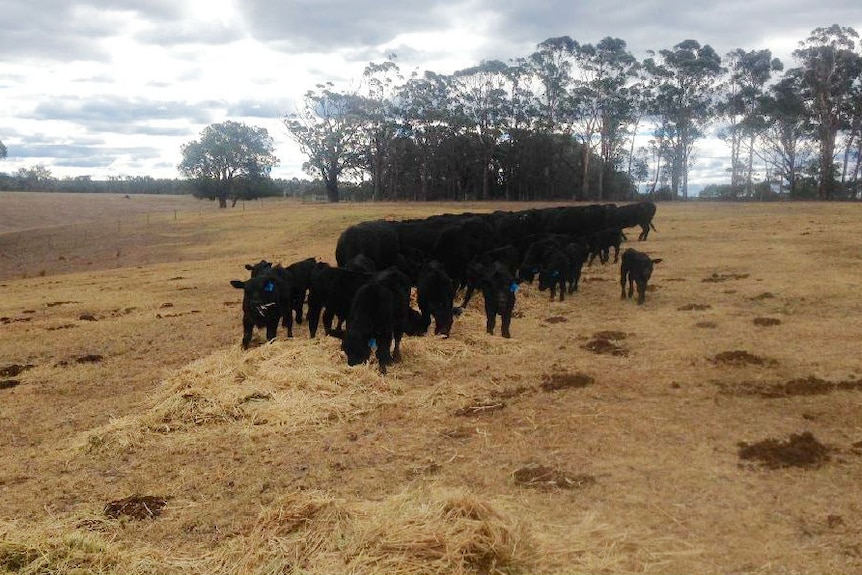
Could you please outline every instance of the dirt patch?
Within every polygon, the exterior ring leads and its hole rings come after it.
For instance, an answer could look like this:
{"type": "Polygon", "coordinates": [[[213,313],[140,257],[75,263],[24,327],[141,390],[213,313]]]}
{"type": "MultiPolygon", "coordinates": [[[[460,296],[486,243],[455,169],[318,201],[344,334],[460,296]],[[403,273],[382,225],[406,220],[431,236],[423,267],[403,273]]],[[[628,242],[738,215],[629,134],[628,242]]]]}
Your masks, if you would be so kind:
{"type": "Polygon", "coordinates": [[[608,279],[601,277],[588,277],[586,278],[582,278],[581,282],[582,281],[587,282],[603,282],[612,281],[608,279]]]}
{"type": "Polygon", "coordinates": [[[784,441],[775,438],[771,438],[752,444],[740,442],[738,453],[740,459],[760,464],[769,469],[777,469],[790,467],[813,468],[819,467],[829,460],[829,454],[830,448],[817,441],[810,432],[804,432],[800,434],[792,434],[788,440],[784,441]]]}
{"type": "Polygon", "coordinates": [[[515,484],[521,486],[542,489],[574,489],[583,488],[595,484],[595,476],[584,474],[575,474],[537,464],[531,464],[514,471],[513,476],[515,484]]]}
{"type": "Polygon", "coordinates": [[[78,319],[82,321],[98,321],[98,319],[95,315],[91,314],[81,314],[78,319]]]}
{"type": "Polygon", "coordinates": [[[75,359],[76,362],[80,364],[95,363],[100,363],[105,358],[101,355],[97,354],[89,354],[80,356],[75,359]]]}
{"type": "Polygon", "coordinates": [[[588,375],[581,373],[552,373],[544,376],[543,380],[540,387],[544,391],[549,392],[563,389],[580,388],[586,387],[594,383],[594,378],[588,375]]]}
{"type": "Polygon", "coordinates": [[[739,280],[748,278],[751,275],[747,273],[743,274],[732,273],[724,274],[713,273],[710,277],[702,279],[702,282],[713,283],[717,283],[734,280],[739,280]]]}
{"type": "Polygon", "coordinates": [[[13,379],[8,379],[6,380],[0,380],[0,390],[6,389],[10,389],[19,385],[21,381],[13,379]]]}
{"type": "Polygon", "coordinates": [[[695,327],[705,329],[714,329],[718,327],[718,323],[711,321],[702,321],[697,323],[696,322],[695,327]]]}
{"type": "Polygon", "coordinates": [[[600,338],[617,341],[618,340],[623,340],[627,338],[627,334],[625,332],[613,330],[609,330],[605,331],[601,331],[594,334],[593,338],[600,338]]]}
{"type": "Polygon", "coordinates": [[[46,307],[50,308],[58,306],[81,303],[80,302],[74,301],[57,301],[55,302],[50,302],[46,304],[46,307]]]}
{"type": "Polygon", "coordinates": [[[111,518],[116,519],[125,516],[138,520],[153,519],[159,516],[167,503],[168,498],[157,496],[147,496],[134,495],[121,499],[107,503],[104,508],[105,515],[111,518]]]}
{"type": "Polygon", "coordinates": [[[508,388],[500,390],[495,390],[490,393],[490,396],[495,399],[501,399],[503,400],[516,398],[534,391],[533,388],[525,386],[519,386],[514,388],[508,388]]]}
{"type": "Polygon", "coordinates": [[[550,317],[545,320],[547,323],[552,324],[563,323],[568,321],[566,317],[560,316],[553,316],[555,317],[550,317]]]}
{"type": "Polygon", "coordinates": [[[628,350],[614,343],[609,338],[603,337],[594,337],[581,347],[596,354],[607,354],[617,356],[628,356],[628,350]]]}
{"type": "Polygon", "coordinates": [[[776,318],[762,317],[754,318],[753,322],[755,326],[763,327],[767,327],[776,326],[781,324],[781,320],[776,318]]]}
{"type": "Polygon", "coordinates": [[[692,303],[679,307],[677,311],[701,311],[711,309],[711,305],[707,304],[696,304],[692,303]]]}
{"type": "Polygon", "coordinates": [[[69,329],[74,329],[78,327],[77,325],[71,324],[65,324],[54,327],[50,327],[46,328],[46,331],[55,331],[69,329]]]}
{"type": "Polygon", "coordinates": [[[770,292],[764,292],[760,294],[751,298],[752,300],[757,301],[761,301],[767,299],[772,299],[776,297],[775,295],[770,292]]]}
{"type": "Polygon", "coordinates": [[[813,376],[802,378],[797,378],[782,382],[764,385],[756,382],[747,382],[730,386],[720,385],[723,393],[734,395],[749,396],[755,396],[769,399],[799,396],[806,396],[825,395],[837,391],[862,391],[862,379],[858,380],[830,381],[813,376]]]}
{"type": "Polygon", "coordinates": [[[710,361],[716,364],[720,364],[736,366],[753,365],[763,365],[772,366],[777,365],[777,361],[761,357],[750,353],[744,350],[732,350],[730,351],[722,352],[713,357],[710,361]]]}
{"type": "Polygon", "coordinates": [[[18,364],[12,364],[7,366],[0,368],[0,377],[9,378],[13,378],[30,369],[34,368],[35,366],[31,364],[24,365],[18,364]]]}
{"type": "Polygon", "coordinates": [[[501,401],[494,401],[486,402],[482,401],[471,405],[463,407],[455,411],[454,415],[462,417],[474,417],[483,415],[501,410],[505,407],[505,403],[501,401]]]}

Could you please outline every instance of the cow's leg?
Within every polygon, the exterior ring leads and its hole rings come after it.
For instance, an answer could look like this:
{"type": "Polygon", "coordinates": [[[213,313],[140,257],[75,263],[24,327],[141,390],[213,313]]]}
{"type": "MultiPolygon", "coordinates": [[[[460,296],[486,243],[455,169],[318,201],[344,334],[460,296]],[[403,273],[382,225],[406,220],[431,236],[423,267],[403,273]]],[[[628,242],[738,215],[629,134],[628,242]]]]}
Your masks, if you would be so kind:
{"type": "Polygon", "coordinates": [[[287,309],[283,319],[287,332],[289,338],[293,338],[293,320],[291,310],[287,309]]]}
{"type": "Polygon", "coordinates": [[[649,230],[649,226],[648,224],[646,225],[640,224],[642,230],[638,238],[639,241],[645,241],[647,238],[649,230]]]}
{"type": "Polygon", "coordinates": [[[604,247],[601,251],[600,256],[601,262],[602,264],[606,264],[609,260],[609,247],[604,247]]]}
{"type": "Polygon", "coordinates": [[[496,309],[493,301],[490,297],[486,297],[485,300],[486,322],[486,330],[488,334],[493,334],[496,321],[496,309]]]}
{"type": "Polygon", "coordinates": [[[645,281],[637,281],[637,295],[638,293],[637,304],[642,305],[645,301],[646,283],[645,281]]]}
{"type": "Polygon", "coordinates": [[[393,335],[394,343],[394,348],[392,356],[394,361],[401,361],[401,354],[400,345],[403,333],[397,330],[393,335]]]}
{"type": "Polygon", "coordinates": [[[627,271],[623,268],[621,271],[620,286],[621,284],[621,299],[626,299],[626,281],[627,271]]]}
{"type": "Polygon", "coordinates": [[[613,263],[618,263],[619,255],[619,245],[614,245],[614,259],[613,263]]]}
{"type": "Polygon", "coordinates": [[[561,274],[559,281],[559,301],[564,301],[564,296],[566,289],[566,280],[565,275],[561,274]]]}
{"type": "Polygon", "coordinates": [[[335,314],[328,306],[323,313],[323,326],[326,335],[333,335],[333,331],[332,324],[335,314]]]}
{"type": "Polygon", "coordinates": [[[316,331],[317,331],[320,318],[321,306],[316,302],[309,300],[309,307],[307,317],[310,336],[313,339],[316,335],[316,331]]]}
{"type": "Polygon", "coordinates": [[[381,335],[377,342],[377,346],[376,355],[380,372],[384,374],[386,373],[386,366],[394,361],[390,351],[392,343],[392,339],[391,335],[381,335]]]}
{"type": "Polygon", "coordinates": [[[570,284],[569,292],[570,294],[578,291],[578,286],[580,278],[581,272],[581,267],[575,266],[572,272],[572,280],[570,284]]]}
{"type": "Polygon", "coordinates": [[[463,302],[461,306],[462,308],[466,309],[471,298],[474,292],[474,286],[472,282],[468,282],[463,302]]]}
{"type": "Polygon", "coordinates": [[[268,322],[266,326],[266,335],[267,341],[272,341],[276,339],[277,333],[277,329],[279,324],[278,317],[273,320],[268,322]]]}
{"type": "Polygon", "coordinates": [[[254,327],[254,321],[243,321],[243,336],[241,345],[243,349],[247,349],[250,345],[252,338],[254,327]]]}
{"type": "Polygon", "coordinates": [[[511,338],[510,327],[512,311],[511,308],[503,311],[501,315],[501,333],[504,338],[511,338]]]}
{"type": "Polygon", "coordinates": [[[633,297],[634,287],[634,279],[632,274],[630,272],[628,282],[628,298],[632,298],[633,297]]]}

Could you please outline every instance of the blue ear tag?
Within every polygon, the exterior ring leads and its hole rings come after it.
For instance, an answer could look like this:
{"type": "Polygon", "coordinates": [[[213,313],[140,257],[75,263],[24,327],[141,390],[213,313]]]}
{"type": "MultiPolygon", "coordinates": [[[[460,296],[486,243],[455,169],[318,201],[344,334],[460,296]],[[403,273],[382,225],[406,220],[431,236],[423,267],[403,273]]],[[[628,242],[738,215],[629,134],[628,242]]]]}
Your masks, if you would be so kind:
{"type": "Polygon", "coordinates": [[[552,278],[558,278],[559,276],[559,272],[557,271],[552,272],[552,278]]]}
{"type": "Polygon", "coordinates": [[[533,268],[531,272],[535,274],[539,272],[539,269],[537,268],[533,268]]]}
{"type": "Polygon", "coordinates": [[[274,291],[274,287],[275,287],[273,282],[270,281],[265,284],[264,289],[265,292],[270,293],[274,291]]]}
{"type": "Polygon", "coordinates": [[[510,291],[513,293],[517,292],[519,289],[519,284],[515,282],[512,282],[509,287],[510,291]]]}
{"type": "Polygon", "coordinates": [[[368,343],[369,347],[372,348],[376,348],[377,346],[376,340],[375,338],[371,338],[368,343]]]}

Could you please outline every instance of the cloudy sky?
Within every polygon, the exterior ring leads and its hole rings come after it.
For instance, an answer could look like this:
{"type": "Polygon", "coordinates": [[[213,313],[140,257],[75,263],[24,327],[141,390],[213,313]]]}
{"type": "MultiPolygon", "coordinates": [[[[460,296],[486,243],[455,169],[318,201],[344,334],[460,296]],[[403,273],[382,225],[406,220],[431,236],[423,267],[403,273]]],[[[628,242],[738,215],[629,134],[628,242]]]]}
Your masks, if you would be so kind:
{"type": "MultiPolygon", "coordinates": [[[[129,176],[177,177],[181,145],[197,138],[205,125],[230,119],[266,128],[275,140],[280,164],[272,174],[279,177],[302,177],[303,158],[287,136],[281,118],[299,103],[304,92],[327,80],[342,90],[356,85],[365,66],[394,53],[402,73],[428,70],[446,74],[488,60],[529,56],[539,42],[565,34],[581,42],[596,42],[607,35],[624,39],[633,53],[642,58],[647,50],[661,50],[689,38],[711,45],[721,56],[734,48],[769,48],[788,65],[794,65],[790,53],[814,28],[838,23],[862,31],[862,10],[858,0],[480,0],[88,0],[0,0],[0,140],[8,147],[8,157],[0,162],[0,171],[8,172],[42,163],[57,177],[90,175],[94,178],[129,176]]],[[[723,179],[724,146],[706,140],[700,148],[694,184],[723,179]]]]}

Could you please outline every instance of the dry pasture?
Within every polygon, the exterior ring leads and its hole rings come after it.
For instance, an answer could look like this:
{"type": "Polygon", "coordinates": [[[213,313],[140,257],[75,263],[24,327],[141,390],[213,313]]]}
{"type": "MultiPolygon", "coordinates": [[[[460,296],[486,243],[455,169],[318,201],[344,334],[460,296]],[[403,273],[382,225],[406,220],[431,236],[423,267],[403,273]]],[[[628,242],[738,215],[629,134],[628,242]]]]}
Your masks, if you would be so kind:
{"type": "Polygon", "coordinates": [[[365,219],[417,217],[447,211],[522,209],[526,205],[452,204],[308,205],[273,199],[226,210],[188,198],[94,197],[55,195],[2,195],[0,246],[0,572],[33,573],[756,573],[862,573],[862,361],[860,204],[660,204],[648,243],[628,242],[664,260],[656,268],[644,307],[620,299],[617,265],[585,267],[580,292],[558,303],[528,284],[519,291],[511,340],[485,334],[481,300],[457,319],[450,339],[405,338],[402,361],[381,378],[373,364],[350,369],[333,339],[310,340],[303,324],[294,337],[240,350],[240,294],[227,281],[246,276],[242,265],[262,258],[285,263],[310,256],[333,262],[336,237],[345,226],[365,219]],[[69,216],[39,222],[46,209],[69,216]]]}

